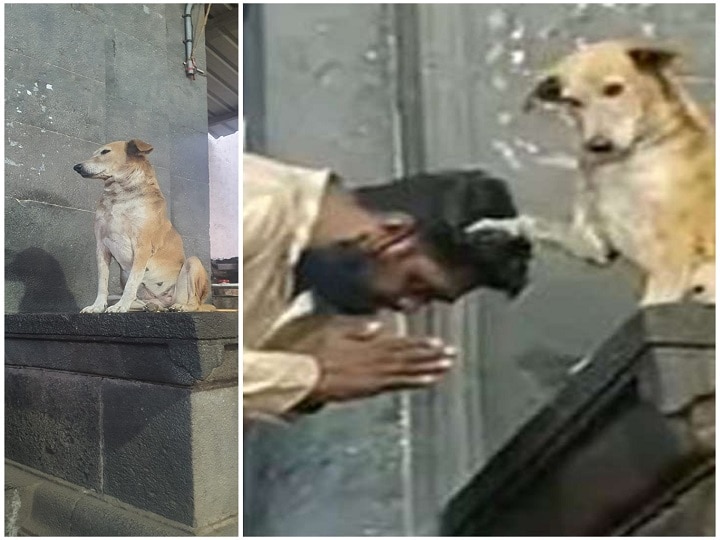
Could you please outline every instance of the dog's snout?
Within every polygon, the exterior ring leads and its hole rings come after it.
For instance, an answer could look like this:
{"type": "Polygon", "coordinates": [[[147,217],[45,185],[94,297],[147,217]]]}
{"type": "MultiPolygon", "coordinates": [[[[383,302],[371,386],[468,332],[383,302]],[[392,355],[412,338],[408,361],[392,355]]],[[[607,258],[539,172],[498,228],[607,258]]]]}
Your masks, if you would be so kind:
{"type": "Polygon", "coordinates": [[[584,145],[585,149],[591,152],[596,153],[608,153],[614,151],[614,145],[612,141],[608,138],[600,135],[596,135],[587,140],[584,145]]]}
{"type": "Polygon", "coordinates": [[[76,172],[81,173],[82,169],[82,164],[80,163],[78,164],[76,164],[73,168],[76,172]]]}

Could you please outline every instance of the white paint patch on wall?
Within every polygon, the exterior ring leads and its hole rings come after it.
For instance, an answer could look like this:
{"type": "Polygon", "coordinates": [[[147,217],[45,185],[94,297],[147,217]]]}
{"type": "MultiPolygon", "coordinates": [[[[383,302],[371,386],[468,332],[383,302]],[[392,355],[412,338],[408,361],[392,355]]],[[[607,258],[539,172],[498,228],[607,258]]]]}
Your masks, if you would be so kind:
{"type": "Polygon", "coordinates": [[[218,139],[208,135],[210,236],[210,253],[212,259],[223,259],[239,256],[238,198],[239,190],[238,160],[239,152],[239,134],[235,133],[218,139]]]}
{"type": "Polygon", "coordinates": [[[522,168],[522,165],[513,148],[510,144],[504,141],[495,139],[491,142],[491,146],[505,161],[511,169],[518,170],[522,168]]]}

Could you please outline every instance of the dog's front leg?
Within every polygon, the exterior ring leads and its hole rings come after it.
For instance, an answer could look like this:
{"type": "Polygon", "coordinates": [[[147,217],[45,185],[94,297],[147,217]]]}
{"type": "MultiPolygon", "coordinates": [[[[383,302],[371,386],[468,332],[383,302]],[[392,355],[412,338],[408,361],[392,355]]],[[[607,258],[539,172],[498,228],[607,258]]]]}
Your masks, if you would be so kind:
{"type": "Polygon", "coordinates": [[[510,234],[527,238],[532,244],[545,244],[559,248],[573,256],[584,259],[598,265],[605,265],[612,261],[613,251],[608,242],[603,239],[583,211],[577,211],[572,224],[567,224],[524,215],[507,219],[483,219],[466,228],[466,232],[470,233],[484,229],[497,230],[504,230],[510,234]]]}
{"type": "Polygon", "coordinates": [[[543,243],[559,248],[572,256],[583,259],[592,263],[603,266],[609,264],[613,259],[613,250],[607,241],[598,233],[597,229],[589,219],[584,211],[580,210],[575,213],[572,224],[568,225],[563,223],[533,218],[526,227],[530,229],[528,233],[532,241],[543,243]]]}
{"type": "Polygon", "coordinates": [[[131,269],[120,300],[115,304],[107,308],[106,312],[126,312],[130,310],[137,296],[138,289],[143,279],[147,263],[151,255],[150,248],[137,244],[133,246],[133,260],[131,269]]]}
{"type": "Polygon", "coordinates": [[[97,242],[96,253],[98,276],[98,287],[96,299],[93,304],[82,309],[80,313],[101,313],[105,311],[107,307],[109,272],[109,268],[111,257],[111,253],[99,238],[97,242]]]}

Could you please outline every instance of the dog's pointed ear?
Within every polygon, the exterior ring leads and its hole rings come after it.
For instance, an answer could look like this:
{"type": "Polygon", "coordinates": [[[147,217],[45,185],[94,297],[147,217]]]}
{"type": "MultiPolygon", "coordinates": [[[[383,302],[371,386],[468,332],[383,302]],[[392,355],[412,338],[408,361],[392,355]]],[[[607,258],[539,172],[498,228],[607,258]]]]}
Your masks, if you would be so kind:
{"type": "Polygon", "coordinates": [[[146,155],[153,151],[153,146],[139,139],[133,139],[127,142],[127,153],[130,155],[146,155]]]}
{"type": "Polygon", "coordinates": [[[548,75],[539,81],[525,100],[523,107],[523,112],[530,112],[534,107],[537,102],[556,103],[562,100],[562,83],[559,77],[555,75],[548,75]]]}
{"type": "Polygon", "coordinates": [[[679,56],[679,52],[669,47],[656,45],[638,45],[630,45],[626,51],[630,57],[638,68],[644,70],[658,72],[670,66],[679,56]]]}

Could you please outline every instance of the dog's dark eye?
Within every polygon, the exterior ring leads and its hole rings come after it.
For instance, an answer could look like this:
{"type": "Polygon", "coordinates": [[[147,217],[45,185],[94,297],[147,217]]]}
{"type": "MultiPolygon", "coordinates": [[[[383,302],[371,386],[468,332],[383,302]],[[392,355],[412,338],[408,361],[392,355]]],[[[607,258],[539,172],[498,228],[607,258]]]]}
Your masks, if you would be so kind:
{"type": "Polygon", "coordinates": [[[610,83],[605,85],[603,89],[603,95],[607,97],[615,97],[620,95],[624,90],[624,86],[619,83],[610,83]]]}
{"type": "Polygon", "coordinates": [[[110,150],[109,149],[105,149],[101,151],[101,154],[106,154],[110,152],[110,150]]]}
{"type": "Polygon", "coordinates": [[[562,84],[559,78],[554,76],[549,76],[538,84],[534,91],[534,97],[542,101],[551,102],[558,102],[562,97],[562,84]]]}

